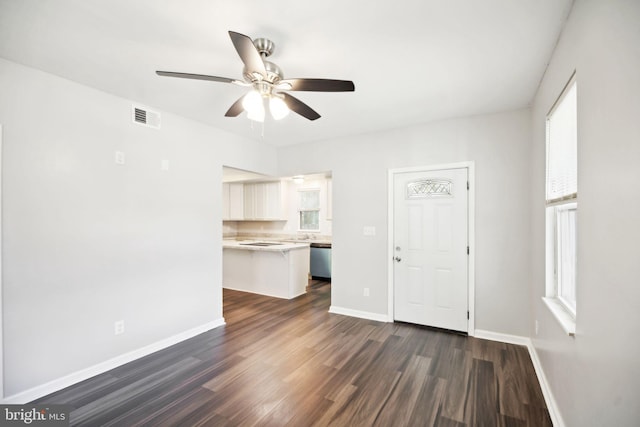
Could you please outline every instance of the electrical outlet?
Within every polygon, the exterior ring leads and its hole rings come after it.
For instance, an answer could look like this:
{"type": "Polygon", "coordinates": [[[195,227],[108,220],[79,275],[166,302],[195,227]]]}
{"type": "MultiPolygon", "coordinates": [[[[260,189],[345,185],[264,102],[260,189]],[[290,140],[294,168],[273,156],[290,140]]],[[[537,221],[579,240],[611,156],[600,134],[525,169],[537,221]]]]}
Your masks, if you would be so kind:
{"type": "Polygon", "coordinates": [[[370,292],[369,288],[364,288],[364,295],[365,297],[369,297],[370,296],[370,292]]]}
{"type": "Polygon", "coordinates": [[[118,151],[116,151],[115,154],[115,163],[117,164],[124,165],[125,163],[125,156],[124,152],[118,151]]]}
{"type": "Polygon", "coordinates": [[[121,320],[114,322],[114,335],[118,335],[123,334],[125,330],[124,321],[125,320],[121,320]]]}
{"type": "Polygon", "coordinates": [[[363,229],[363,235],[368,236],[375,236],[376,234],[376,230],[375,226],[364,226],[363,229]]]}
{"type": "Polygon", "coordinates": [[[535,335],[538,335],[539,331],[539,324],[538,320],[535,320],[535,325],[534,323],[535,329],[535,335]]]}

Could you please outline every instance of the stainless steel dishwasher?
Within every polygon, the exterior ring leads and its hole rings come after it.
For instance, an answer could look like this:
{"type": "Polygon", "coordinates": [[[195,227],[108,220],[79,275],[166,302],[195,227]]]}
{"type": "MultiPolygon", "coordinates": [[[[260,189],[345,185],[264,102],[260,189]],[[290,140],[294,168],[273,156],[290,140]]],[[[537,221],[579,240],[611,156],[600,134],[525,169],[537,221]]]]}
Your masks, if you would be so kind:
{"type": "Polygon", "coordinates": [[[325,279],[331,280],[331,243],[310,243],[310,270],[312,278],[325,279]]]}

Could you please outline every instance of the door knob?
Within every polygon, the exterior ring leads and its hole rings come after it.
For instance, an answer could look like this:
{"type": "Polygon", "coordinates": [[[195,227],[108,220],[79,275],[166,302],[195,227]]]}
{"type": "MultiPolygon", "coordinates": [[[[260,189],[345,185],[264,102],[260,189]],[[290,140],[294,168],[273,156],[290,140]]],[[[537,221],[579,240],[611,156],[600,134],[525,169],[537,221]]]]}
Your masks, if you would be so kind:
{"type": "Polygon", "coordinates": [[[397,256],[394,258],[396,262],[400,262],[401,260],[402,259],[398,256],[397,256]]]}

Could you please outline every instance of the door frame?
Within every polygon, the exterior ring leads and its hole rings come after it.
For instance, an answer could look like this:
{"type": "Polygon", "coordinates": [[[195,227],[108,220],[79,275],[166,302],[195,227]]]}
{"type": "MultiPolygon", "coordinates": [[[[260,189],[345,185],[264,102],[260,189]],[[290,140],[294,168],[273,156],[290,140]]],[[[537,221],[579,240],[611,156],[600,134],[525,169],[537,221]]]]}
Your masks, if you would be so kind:
{"type": "Polygon", "coordinates": [[[2,156],[3,148],[2,143],[3,131],[2,124],[0,124],[0,402],[4,402],[5,396],[4,371],[4,338],[3,334],[4,326],[3,327],[4,310],[3,293],[4,293],[2,276],[3,278],[2,261],[3,257],[2,244],[2,199],[3,201],[2,192],[2,156]]]}
{"type": "Polygon", "coordinates": [[[469,255],[468,260],[468,276],[467,280],[468,288],[468,304],[469,316],[467,332],[469,336],[475,336],[475,161],[466,161],[463,162],[410,167],[388,169],[388,176],[388,289],[388,322],[394,322],[394,243],[395,239],[394,230],[394,205],[395,201],[394,180],[396,174],[411,172],[430,172],[451,169],[467,169],[469,182],[467,214],[469,255]]]}

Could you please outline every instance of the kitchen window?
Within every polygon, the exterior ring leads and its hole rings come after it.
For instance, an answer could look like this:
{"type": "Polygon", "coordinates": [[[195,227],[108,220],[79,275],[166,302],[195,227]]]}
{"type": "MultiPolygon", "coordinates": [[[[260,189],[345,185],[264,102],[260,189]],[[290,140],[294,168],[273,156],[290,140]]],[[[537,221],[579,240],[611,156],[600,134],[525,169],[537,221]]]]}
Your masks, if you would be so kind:
{"type": "Polygon", "coordinates": [[[298,191],[299,207],[299,231],[320,231],[320,226],[319,218],[320,216],[320,189],[302,189],[298,191]]]}
{"type": "Polygon", "coordinates": [[[577,256],[577,220],[578,204],[577,181],[577,87],[575,76],[573,76],[548,114],[546,122],[546,293],[545,302],[568,334],[573,335],[575,331],[575,321],[577,309],[577,282],[576,278],[577,256]]]}

